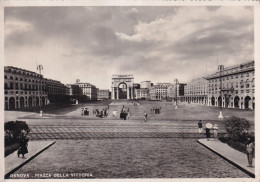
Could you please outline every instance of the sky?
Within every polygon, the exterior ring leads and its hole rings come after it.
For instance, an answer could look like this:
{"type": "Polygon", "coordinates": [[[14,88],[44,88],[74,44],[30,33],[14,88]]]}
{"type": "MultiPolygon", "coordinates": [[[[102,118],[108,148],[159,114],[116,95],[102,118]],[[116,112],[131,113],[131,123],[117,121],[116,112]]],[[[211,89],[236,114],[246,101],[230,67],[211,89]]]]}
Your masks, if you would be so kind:
{"type": "Polygon", "coordinates": [[[37,63],[43,65],[42,75],[46,78],[58,80],[65,84],[74,83],[78,78],[82,82],[88,82],[102,89],[111,89],[111,78],[113,74],[134,74],[134,83],[149,80],[154,83],[161,82],[173,83],[176,77],[181,83],[188,83],[194,78],[202,77],[217,71],[218,64],[222,64],[226,67],[249,61],[254,59],[254,12],[252,7],[245,6],[199,7],[182,7],[178,6],[164,7],[105,7],[6,7],[4,14],[5,66],[13,66],[37,72],[36,67],[37,63]]]}

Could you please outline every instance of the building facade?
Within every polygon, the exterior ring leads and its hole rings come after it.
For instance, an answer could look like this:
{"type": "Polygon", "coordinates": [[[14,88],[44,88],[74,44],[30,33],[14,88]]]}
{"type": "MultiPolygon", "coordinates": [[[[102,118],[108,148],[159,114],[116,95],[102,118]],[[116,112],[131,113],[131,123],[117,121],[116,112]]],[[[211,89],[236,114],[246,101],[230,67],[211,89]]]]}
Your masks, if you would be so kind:
{"type": "Polygon", "coordinates": [[[63,102],[67,101],[66,100],[65,95],[66,97],[67,91],[67,86],[64,84],[63,84],[59,81],[51,79],[45,79],[46,83],[46,86],[48,94],[48,98],[50,103],[63,102]]]}
{"type": "Polygon", "coordinates": [[[43,76],[34,72],[19,68],[10,66],[5,66],[4,69],[4,84],[5,106],[5,110],[24,109],[22,108],[37,107],[47,105],[48,101],[47,92],[46,81],[43,77],[43,76]]]}
{"type": "Polygon", "coordinates": [[[158,83],[152,86],[151,87],[149,92],[150,98],[150,100],[166,100],[167,98],[167,90],[170,85],[171,87],[171,84],[169,83],[158,83]]]}
{"type": "Polygon", "coordinates": [[[176,88],[176,84],[171,84],[167,89],[167,100],[171,100],[171,101],[176,99],[176,97],[178,101],[179,100],[183,98],[184,94],[184,86],[187,84],[182,83],[178,83],[176,88]]]}
{"type": "Polygon", "coordinates": [[[96,86],[93,85],[89,83],[85,83],[79,82],[74,84],[77,85],[82,89],[82,94],[86,96],[87,97],[87,101],[88,100],[94,101],[97,100],[97,90],[96,86]]]}
{"type": "Polygon", "coordinates": [[[208,106],[220,106],[230,108],[251,109],[255,109],[255,65],[253,60],[248,62],[244,63],[230,67],[224,68],[224,69],[206,77],[208,81],[208,106]]]}
{"type": "Polygon", "coordinates": [[[150,89],[152,85],[151,81],[143,81],[141,82],[140,83],[140,88],[145,89],[150,89]]]}
{"type": "Polygon", "coordinates": [[[105,100],[110,99],[109,95],[109,91],[110,90],[106,89],[101,90],[103,89],[98,89],[97,92],[97,100],[105,100]]]}
{"type": "Polygon", "coordinates": [[[184,87],[184,96],[181,100],[187,102],[192,103],[207,104],[208,90],[208,80],[204,78],[195,78],[197,79],[192,79],[191,82],[187,83],[184,87]]]}
{"type": "Polygon", "coordinates": [[[135,94],[135,99],[149,99],[150,98],[149,93],[149,89],[147,88],[139,88],[141,89],[136,89],[134,90],[135,94]]]}
{"type": "Polygon", "coordinates": [[[74,84],[67,84],[66,87],[67,87],[66,91],[66,95],[72,96],[76,98],[79,97],[81,97],[83,94],[82,89],[78,86],[80,85],[74,84]]]}

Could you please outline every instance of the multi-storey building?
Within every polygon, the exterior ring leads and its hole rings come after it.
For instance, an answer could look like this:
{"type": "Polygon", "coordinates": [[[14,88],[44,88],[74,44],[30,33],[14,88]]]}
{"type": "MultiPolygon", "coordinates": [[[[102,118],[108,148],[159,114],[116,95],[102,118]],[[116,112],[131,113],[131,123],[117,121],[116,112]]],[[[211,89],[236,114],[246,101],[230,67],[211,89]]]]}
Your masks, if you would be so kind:
{"type": "Polygon", "coordinates": [[[5,92],[4,90],[5,98],[5,109],[8,110],[19,109],[31,107],[35,107],[45,105],[48,103],[47,98],[46,80],[42,78],[44,77],[43,76],[34,72],[19,68],[10,66],[5,66],[4,69],[4,86],[5,92]]]}
{"type": "Polygon", "coordinates": [[[66,91],[66,95],[67,95],[77,98],[82,96],[83,94],[82,89],[78,86],[80,85],[72,84],[67,84],[66,87],[67,87],[66,91]]]}
{"type": "Polygon", "coordinates": [[[50,103],[61,102],[67,101],[65,97],[67,88],[65,84],[63,84],[59,81],[51,79],[45,79],[46,81],[47,90],[48,94],[48,98],[50,103]]]}
{"type": "Polygon", "coordinates": [[[171,84],[167,89],[167,100],[175,100],[175,98],[176,96],[178,101],[179,100],[183,98],[184,94],[184,86],[187,84],[179,83],[178,82],[177,87],[176,89],[176,84],[171,84]]]}
{"type": "Polygon", "coordinates": [[[109,90],[107,89],[102,89],[104,90],[100,89],[97,89],[97,100],[105,100],[110,98],[109,95],[109,90]]]}
{"type": "Polygon", "coordinates": [[[208,106],[219,106],[231,108],[250,109],[255,109],[255,70],[254,61],[247,62],[237,65],[230,67],[225,68],[213,74],[206,77],[208,81],[208,106]]]}
{"type": "Polygon", "coordinates": [[[149,89],[147,88],[139,88],[141,89],[137,89],[133,90],[135,91],[135,98],[138,99],[149,99],[149,89]]]}
{"type": "Polygon", "coordinates": [[[186,102],[192,103],[207,104],[208,88],[208,80],[207,80],[204,78],[195,78],[197,79],[192,79],[191,82],[187,83],[184,87],[184,96],[182,100],[183,100],[186,102]]]}
{"type": "Polygon", "coordinates": [[[87,98],[87,100],[97,100],[97,90],[96,86],[93,85],[89,83],[85,83],[79,82],[74,84],[78,85],[79,85],[79,86],[82,90],[83,96],[84,94],[87,98]]]}
{"type": "Polygon", "coordinates": [[[167,99],[167,91],[168,87],[172,84],[168,83],[156,83],[158,84],[154,85],[150,88],[149,96],[150,94],[150,100],[163,100],[167,99]]]}
{"type": "Polygon", "coordinates": [[[151,81],[142,81],[140,84],[140,88],[146,89],[150,89],[152,85],[151,81]]]}

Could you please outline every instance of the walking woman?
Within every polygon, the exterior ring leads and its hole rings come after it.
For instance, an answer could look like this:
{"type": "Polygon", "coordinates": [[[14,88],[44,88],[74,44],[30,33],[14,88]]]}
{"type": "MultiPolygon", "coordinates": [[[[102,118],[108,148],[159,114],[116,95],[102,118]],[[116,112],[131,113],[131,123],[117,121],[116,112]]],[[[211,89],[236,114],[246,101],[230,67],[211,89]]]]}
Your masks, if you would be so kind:
{"type": "Polygon", "coordinates": [[[27,152],[28,154],[28,148],[27,150],[28,144],[28,140],[25,136],[23,137],[22,138],[20,142],[20,147],[18,151],[18,157],[19,157],[21,153],[24,159],[25,156],[24,156],[27,152]]]}

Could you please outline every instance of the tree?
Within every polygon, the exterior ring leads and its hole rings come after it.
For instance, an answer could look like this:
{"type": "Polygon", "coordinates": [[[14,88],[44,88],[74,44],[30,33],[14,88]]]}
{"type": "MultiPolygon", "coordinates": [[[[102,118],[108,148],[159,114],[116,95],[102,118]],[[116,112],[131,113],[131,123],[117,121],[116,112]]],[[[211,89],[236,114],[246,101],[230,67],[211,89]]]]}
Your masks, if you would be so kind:
{"type": "Polygon", "coordinates": [[[234,116],[225,120],[225,128],[229,135],[231,139],[240,141],[241,142],[246,141],[248,136],[250,136],[250,126],[249,122],[245,119],[243,118],[239,118],[234,116]]]}
{"type": "Polygon", "coordinates": [[[8,142],[13,142],[18,140],[23,136],[27,135],[30,131],[29,127],[28,126],[25,121],[8,121],[10,122],[6,122],[4,126],[5,134],[5,141],[8,142]]]}

